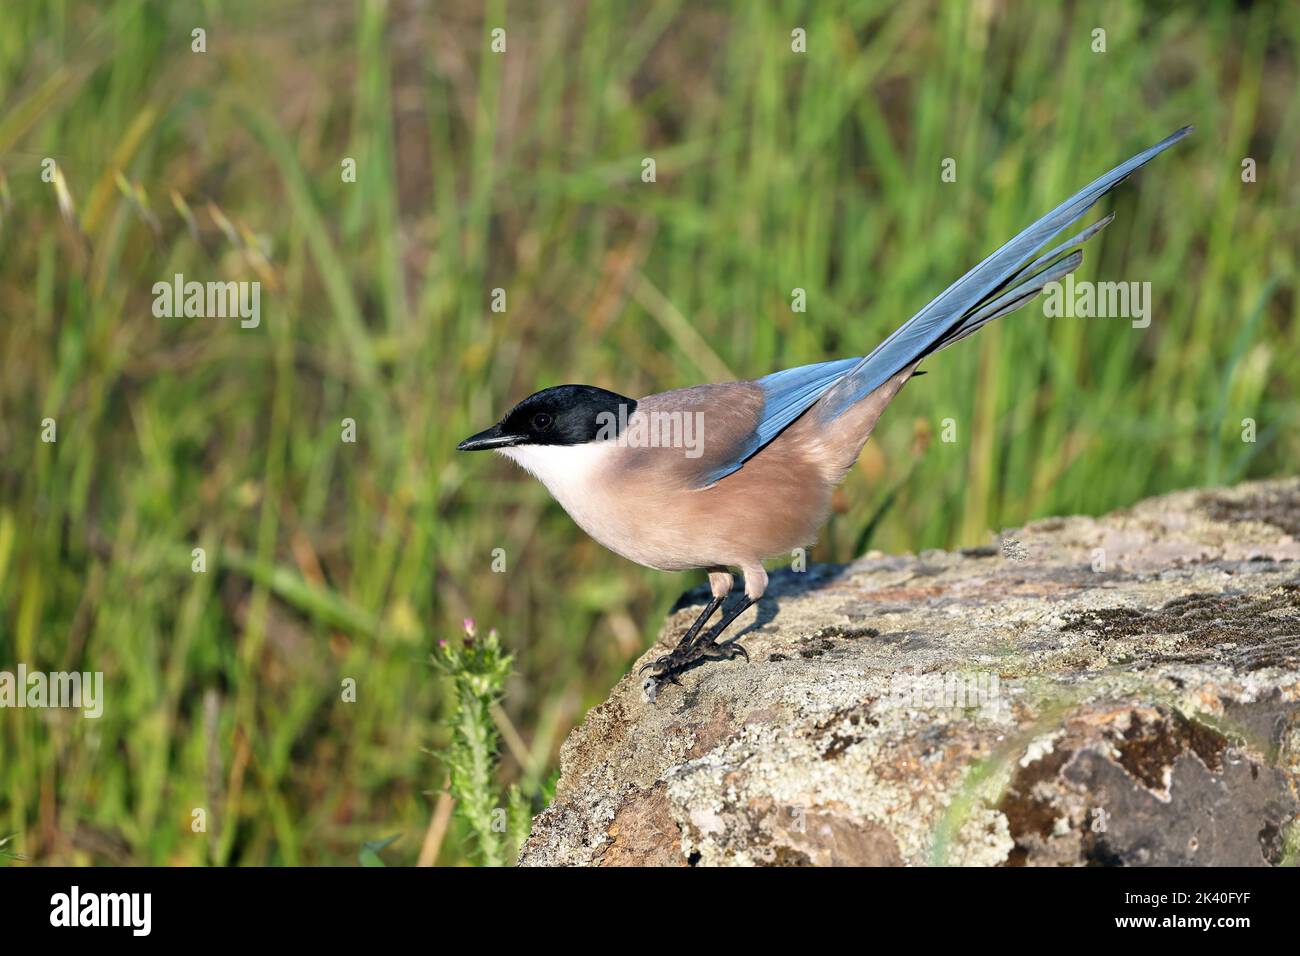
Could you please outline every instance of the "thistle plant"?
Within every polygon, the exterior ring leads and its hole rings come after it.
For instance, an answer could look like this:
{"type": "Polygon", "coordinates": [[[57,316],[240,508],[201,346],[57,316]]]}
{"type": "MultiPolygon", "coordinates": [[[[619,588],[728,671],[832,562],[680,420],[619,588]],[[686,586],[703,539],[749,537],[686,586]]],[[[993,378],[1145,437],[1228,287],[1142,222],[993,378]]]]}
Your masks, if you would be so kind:
{"type": "Polygon", "coordinates": [[[447,721],[451,739],[439,756],[449,770],[450,790],[455,802],[455,815],[469,828],[477,862],[485,866],[501,866],[513,861],[528,832],[531,822],[530,806],[516,785],[503,790],[495,780],[502,738],[491,713],[503,695],[505,682],[511,672],[513,657],[503,650],[496,630],[491,630],[486,637],[478,637],[473,620],[465,620],[462,641],[440,641],[431,661],[449,680],[451,687],[447,721]]]}

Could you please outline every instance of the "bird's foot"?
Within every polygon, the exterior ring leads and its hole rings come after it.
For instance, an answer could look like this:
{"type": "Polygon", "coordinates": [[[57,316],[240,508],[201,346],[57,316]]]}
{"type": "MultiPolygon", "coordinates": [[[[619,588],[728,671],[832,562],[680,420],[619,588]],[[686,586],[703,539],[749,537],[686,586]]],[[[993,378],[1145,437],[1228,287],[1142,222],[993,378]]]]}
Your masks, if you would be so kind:
{"type": "Polygon", "coordinates": [[[742,656],[748,662],[748,654],[743,646],[733,639],[723,642],[706,640],[680,644],[671,652],[643,665],[639,673],[651,672],[651,679],[660,683],[667,681],[679,685],[678,675],[695,666],[709,661],[720,660],[731,660],[742,656]]]}

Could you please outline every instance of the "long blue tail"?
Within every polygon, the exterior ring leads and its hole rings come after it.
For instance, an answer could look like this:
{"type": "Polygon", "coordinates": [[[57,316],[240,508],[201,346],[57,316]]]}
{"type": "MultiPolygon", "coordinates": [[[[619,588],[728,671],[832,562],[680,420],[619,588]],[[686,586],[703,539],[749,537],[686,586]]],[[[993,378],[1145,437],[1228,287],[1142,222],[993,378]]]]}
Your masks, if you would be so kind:
{"type": "Polygon", "coordinates": [[[1077,248],[1103,228],[1114,218],[1107,216],[1036,257],[1034,253],[1079,221],[1100,198],[1155,156],[1189,134],[1193,127],[1187,126],[1105,174],[1014,237],[952,285],[888,337],[865,358],[849,358],[779,371],[757,380],[764,393],[764,409],[752,433],[725,459],[700,478],[699,487],[708,487],[734,472],[815,404],[823,420],[830,421],[915,362],[967,336],[989,322],[1023,306],[1039,294],[1049,282],[1056,281],[1078,267],[1083,255],[1077,248]]]}
{"type": "Polygon", "coordinates": [[[1193,128],[1188,125],[1108,172],[1033,223],[950,286],[881,343],[821,396],[821,413],[832,419],[914,362],[974,332],[988,322],[1017,309],[1035,297],[1048,282],[1056,281],[1077,267],[1083,256],[1075,249],[1111,221],[1110,215],[1030,261],[1030,256],[1083,217],[1098,200],[1144,164],[1189,134],[1193,128]]]}

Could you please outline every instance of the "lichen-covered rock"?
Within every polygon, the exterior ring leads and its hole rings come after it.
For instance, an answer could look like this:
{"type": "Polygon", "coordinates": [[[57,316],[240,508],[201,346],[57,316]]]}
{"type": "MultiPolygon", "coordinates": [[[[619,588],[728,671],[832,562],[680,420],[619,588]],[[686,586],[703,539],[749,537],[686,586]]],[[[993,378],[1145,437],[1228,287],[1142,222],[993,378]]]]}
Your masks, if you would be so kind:
{"type": "MultiPolygon", "coordinates": [[[[704,665],[650,699],[634,669],[566,740],[555,801],[538,818],[520,859],[523,864],[629,865],[1167,864],[1268,865],[1295,858],[1300,835],[1300,480],[1171,494],[1101,518],[1056,518],[1004,533],[994,547],[906,556],[871,554],[850,565],[774,574],[767,599],[742,638],[751,659],[704,665]]],[[[703,588],[686,594],[644,661],[674,643],[707,597],[703,588]]]]}

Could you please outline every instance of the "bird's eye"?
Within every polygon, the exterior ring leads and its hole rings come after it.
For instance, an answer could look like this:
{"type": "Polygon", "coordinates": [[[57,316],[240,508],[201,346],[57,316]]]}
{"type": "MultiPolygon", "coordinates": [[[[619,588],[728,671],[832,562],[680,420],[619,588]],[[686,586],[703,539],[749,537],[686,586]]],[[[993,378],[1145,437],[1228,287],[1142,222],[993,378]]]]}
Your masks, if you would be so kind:
{"type": "Polygon", "coordinates": [[[536,413],[532,419],[532,425],[535,430],[540,432],[548,430],[552,426],[553,422],[552,416],[546,413],[536,413]]]}

